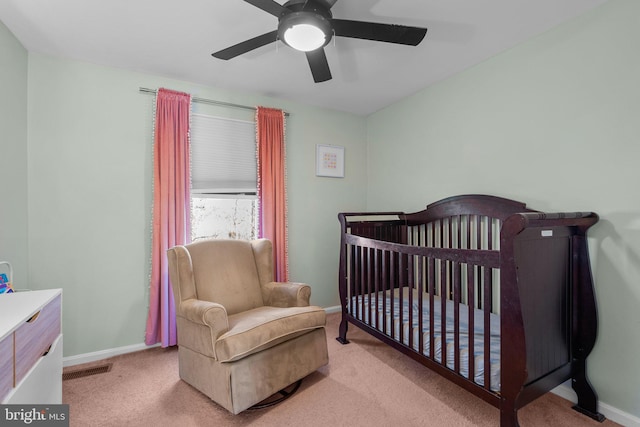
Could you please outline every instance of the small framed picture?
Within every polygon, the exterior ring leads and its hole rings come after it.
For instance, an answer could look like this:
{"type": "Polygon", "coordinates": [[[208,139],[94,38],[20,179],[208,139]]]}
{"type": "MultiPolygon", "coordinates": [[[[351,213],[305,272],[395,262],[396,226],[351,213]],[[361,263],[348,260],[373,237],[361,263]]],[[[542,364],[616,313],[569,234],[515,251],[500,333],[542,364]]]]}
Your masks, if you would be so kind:
{"type": "Polygon", "coordinates": [[[333,177],[344,178],[344,147],[328,145],[323,145],[317,144],[316,161],[316,175],[324,177],[333,177]]]}

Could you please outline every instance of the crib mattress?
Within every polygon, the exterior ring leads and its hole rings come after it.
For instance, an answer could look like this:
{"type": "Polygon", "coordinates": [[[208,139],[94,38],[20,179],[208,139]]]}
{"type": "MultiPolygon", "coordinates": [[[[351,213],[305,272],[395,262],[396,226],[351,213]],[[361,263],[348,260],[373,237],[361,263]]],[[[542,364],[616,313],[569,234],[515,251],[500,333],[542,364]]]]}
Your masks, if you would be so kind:
{"type": "MultiPolygon", "coordinates": [[[[423,293],[423,321],[422,332],[419,327],[419,293],[413,289],[413,298],[410,302],[408,288],[403,288],[402,307],[400,307],[400,294],[398,289],[383,291],[373,294],[352,297],[352,304],[348,308],[356,307],[356,312],[351,315],[383,332],[383,324],[386,320],[386,334],[400,343],[400,314],[402,311],[402,344],[409,346],[409,335],[413,333],[412,348],[426,356],[430,356],[429,295],[423,293]],[[423,349],[419,349],[419,333],[423,334],[423,349]],[[409,325],[409,311],[412,310],[412,325],[409,325]],[[393,314],[391,301],[393,296],[393,314]],[[391,325],[393,321],[393,336],[391,325]]],[[[484,311],[474,308],[473,354],[474,382],[484,387],[484,311]]],[[[500,391],[500,316],[492,313],[490,319],[490,389],[496,392],[500,391]]],[[[459,304],[459,374],[469,379],[469,326],[468,305],[459,304]]],[[[446,367],[455,370],[454,302],[447,299],[445,311],[445,340],[446,367]]],[[[434,295],[434,360],[442,364],[442,322],[440,297],[434,295]]]]}

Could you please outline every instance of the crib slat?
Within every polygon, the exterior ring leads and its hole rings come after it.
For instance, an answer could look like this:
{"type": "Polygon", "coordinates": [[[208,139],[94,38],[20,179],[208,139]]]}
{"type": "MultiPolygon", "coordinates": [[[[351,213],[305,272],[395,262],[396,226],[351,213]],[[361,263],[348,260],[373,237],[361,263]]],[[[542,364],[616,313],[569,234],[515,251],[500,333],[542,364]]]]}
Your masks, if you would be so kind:
{"type": "Polygon", "coordinates": [[[417,284],[418,292],[418,350],[420,354],[424,354],[424,320],[423,316],[424,294],[424,284],[422,272],[424,267],[424,261],[423,257],[417,257],[417,264],[418,262],[417,271],[421,273],[418,276],[418,286],[417,284]]]}
{"type": "Polygon", "coordinates": [[[397,288],[399,296],[398,306],[399,318],[398,326],[399,330],[398,333],[400,342],[404,344],[404,312],[403,308],[404,306],[403,289],[404,285],[401,281],[402,272],[404,271],[403,264],[404,255],[397,253],[396,255],[398,259],[398,277],[394,287],[394,292],[397,288]]]}
{"type": "Polygon", "coordinates": [[[483,299],[482,301],[483,290],[481,276],[482,278],[482,267],[478,265],[477,265],[473,268],[475,269],[476,279],[476,287],[477,301],[475,302],[476,306],[476,308],[481,309],[483,306],[483,299]]]}
{"type": "Polygon", "coordinates": [[[374,320],[374,327],[379,330],[379,306],[380,284],[380,271],[379,267],[380,259],[379,257],[380,251],[376,249],[374,255],[374,301],[375,299],[374,305],[375,309],[373,314],[374,320]]]}
{"type": "Polygon", "coordinates": [[[393,292],[397,286],[396,287],[395,279],[396,275],[395,271],[396,261],[395,263],[396,254],[392,252],[389,253],[390,258],[389,269],[389,284],[390,288],[389,291],[391,296],[390,299],[390,335],[395,338],[395,323],[394,319],[395,307],[395,299],[393,296],[393,292]]]}
{"type": "Polygon", "coordinates": [[[491,382],[490,377],[491,368],[490,357],[491,331],[490,322],[490,316],[492,308],[492,290],[491,269],[485,266],[484,271],[484,302],[483,306],[484,322],[484,388],[489,390],[491,382]]]}
{"type": "Polygon", "coordinates": [[[454,368],[455,372],[460,372],[460,315],[459,311],[460,297],[460,285],[461,265],[454,262],[452,268],[454,273],[453,282],[454,317],[454,368]]]}
{"type": "MultiPolygon", "coordinates": [[[[469,342],[468,344],[469,352],[468,363],[469,379],[475,382],[475,317],[474,304],[470,302],[467,306],[468,310],[468,338],[469,342]]],[[[475,280],[474,274],[475,268],[472,266],[468,266],[467,271],[467,284],[468,301],[472,302],[475,301],[475,288],[474,284],[475,280]]]]}
{"type": "Polygon", "coordinates": [[[351,297],[358,294],[355,292],[356,286],[356,282],[356,247],[352,245],[350,247],[350,265],[349,286],[350,293],[349,297],[350,311],[352,314],[357,315],[357,311],[356,305],[357,299],[351,297]]]}
{"type": "Polygon", "coordinates": [[[374,323],[372,313],[372,300],[371,296],[372,290],[372,278],[373,280],[372,271],[373,266],[372,262],[372,248],[367,248],[366,252],[365,261],[366,262],[365,266],[367,266],[366,271],[367,277],[365,285],[366,285],[368,299],[367,310],[368,325],[373,325],[374,323]]]}
{"type": "MultiPolygon", "coordinates": [[[[382,265],[381,269],[382,273],[381,277],[382,279],[382,289],[385,295],[389,291],[388,270],[387,266],[388,252],[383,250],[382,253],[382,265]]],[[[387,298],[383,298],[382,318],[383,329],[383,333],[386,334],[388,333],[387,322],[387,298]]]]}
{"type": "Polygon", "coordinates": [[[413,292],[414,286],[414,269],[413,256],[407,256],[407,269],[410,273],[408,277],[408,283],[409,299],[408,308],[409,306],[408,315],[409,316],[408,323],[408,343],[409,347],[413,349],[413,332],[414,310],[413,292]]]}
{"type": "Polygon", "coordinates": [[[492,220],[491,218],[487,218],[487,249],[492,251],[493,247],[493,225],[492,220]]]}
{"type": "Polygon", "coordinates": [[[361,320],[365,321],[364,311],[365,309],[365,297],[366,293],[364,277],[365,260],[364,259],[364,247],[358,246],[358,270],[359,298],[359,312],[362,316],[361,320]]]}
{"type": "Polygon", "coordinates": [[[432,221],[429,225],[431,229],[431,237],[429,242],[428,242],[427,246],[434,247],[436,246],[435,237],[435,223],[433,222],[432,221]]]}
{"type": "Polygon", "coordinates": [[[446,349],[446,306],[447,296],[446,288],[447,284],[446,281],[446,277],[447,261],[442,260],[440,264],[441,275],[440,276],[440,284],[441,288],[440,292],[441,312],[441,320],[440,318],[441,326],[441,362],[445,367],[447,358],[446,349]]]}
{"type": "Polygon", "coordinates": [[[428,272],[429,306],[429,341],[430,343],[429,356],[431,360],[435,360],[435,343],[434,320],[434,310],[435,280],[435,258],[428,258],[428,272]]]}

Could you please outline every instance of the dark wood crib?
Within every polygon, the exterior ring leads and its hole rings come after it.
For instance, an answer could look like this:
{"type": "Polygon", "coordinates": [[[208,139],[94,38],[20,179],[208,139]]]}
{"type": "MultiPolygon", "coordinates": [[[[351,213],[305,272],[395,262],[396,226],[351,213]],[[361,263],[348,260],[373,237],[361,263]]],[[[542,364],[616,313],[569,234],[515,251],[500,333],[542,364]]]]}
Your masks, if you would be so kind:
{"type": "Polygon", "coordinates": [[[342,230],[339,273],[339,288],[342,312],[338,341],[346,345],[348,324],[357,326],[500,409],[501,426],[518,426],[517,410],[557,386],[570,379],[578,401],[574,409],[601,422],[605,418],[598,411],[598,398],[587,377],[586,360],[595,343],[597,328],[597,315],[586,235],[588,229],[599,220],[593,212],[544,213],[528,209],[524,203],[488,195],[465,195],[448,198],[429,205],[423,211],[407,214],[401,212],[339,213],[342,230]]]}

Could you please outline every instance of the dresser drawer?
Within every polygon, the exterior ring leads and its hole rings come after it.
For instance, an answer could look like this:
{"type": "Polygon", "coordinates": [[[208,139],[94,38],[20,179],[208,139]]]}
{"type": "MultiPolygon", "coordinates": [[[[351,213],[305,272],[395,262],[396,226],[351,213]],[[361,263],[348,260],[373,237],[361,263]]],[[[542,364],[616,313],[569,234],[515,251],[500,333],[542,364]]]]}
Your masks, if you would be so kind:
{"type": "Polygon", "coordinates": [[[62,400],[62,336],[60,336],[54,342],[49,352],[46,356],[39,359],[26,377],[14,391],[14,393],[6,400],[5,404],[60,404],[62,400]]]}
{"type": "Polygon", "coordinates": [[[20,382],[40,358],[44,354],[48,351],[61,332],[61,296],[59,295],[46,305],[30,319],[18,327],[15,332],[15,381],[16,385],[20,382]]]}
{"type": "Polygon", "coordinates": [[[14,381],[13,368],[13,335],[9,335],[0,341],[0,402],[2,402],[4,398],[14,386],[13,381],[14,381]]]}

